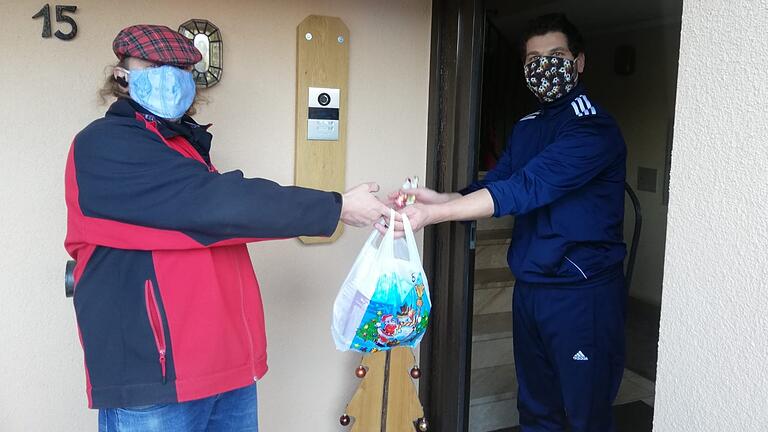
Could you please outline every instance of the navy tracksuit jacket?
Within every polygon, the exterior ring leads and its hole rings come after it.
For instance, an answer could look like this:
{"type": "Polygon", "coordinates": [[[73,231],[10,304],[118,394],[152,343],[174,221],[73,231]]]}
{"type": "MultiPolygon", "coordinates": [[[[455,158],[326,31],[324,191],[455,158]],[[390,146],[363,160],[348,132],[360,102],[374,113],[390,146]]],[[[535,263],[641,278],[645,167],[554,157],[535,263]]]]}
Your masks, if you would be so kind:
{"type": "Polygon", "coordinates": [[[485,187],[493,197],[495,217],[516,215],[515,224],[507,261],[516,278],[513,307],[515,356],[519,387],[519,407],[523,431],[561,431],[567,422],[573,431],[613,431],[610,405],[616,395],[623,371],[625,291],[622,264],[626,253],[623,232],[626,147],[616,121],[585,95],[583,86],[579,85],[568,95],[524,117],[516,124],[497,166],[482,180],[463,190],[464,195],[485,187]]]}

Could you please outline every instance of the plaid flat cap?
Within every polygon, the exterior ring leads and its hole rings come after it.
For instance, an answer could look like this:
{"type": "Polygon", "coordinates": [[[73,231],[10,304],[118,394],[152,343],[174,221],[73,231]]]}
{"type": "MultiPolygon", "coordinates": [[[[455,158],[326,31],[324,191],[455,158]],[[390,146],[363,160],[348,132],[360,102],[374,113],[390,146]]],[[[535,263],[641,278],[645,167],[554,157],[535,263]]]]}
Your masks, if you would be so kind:
{"type": "Polygon", "coordinates": [[[195,64],[202,59],[202,55],[191,40],[177,32],[165,26],[155,25],[134,25],[121,30],[113,40],[113,51],[120,60],[126,57],[134,57],[160,64],[165,64],[180,67],[187,67],[195,64]]]}

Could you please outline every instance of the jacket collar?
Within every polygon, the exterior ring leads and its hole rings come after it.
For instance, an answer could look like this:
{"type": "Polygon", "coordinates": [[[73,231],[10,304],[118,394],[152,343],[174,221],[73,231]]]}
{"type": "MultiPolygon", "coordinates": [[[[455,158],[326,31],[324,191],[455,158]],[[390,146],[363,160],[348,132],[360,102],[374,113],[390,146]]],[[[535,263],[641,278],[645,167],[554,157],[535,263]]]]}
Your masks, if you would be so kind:
{"type": "Polygon", "coordinates": [[[179,132],[182,128],[197,129],[201,129],[205,132],[212,124],[202,125],[198,124],[194,119],[187,115],[183,116],[178,125],[169,125],[171,122],[156,116],[145,109],[130,98],[118,98],[109,108],[106,114],[108,116],[113,116],[135,118],[137,113],[141,115],[149,122],[156,122],[158,131],[164,138],[170,138],[183,134],[179,132]]]}
{"type": "Polygon", "coordinates": [[[576,98],[585,93],[585,88],[584,84],[580,81],[568,94],[561,98],[552,102],[544,103],[540,104],[540,111],[546,112],[558,110],[564,106],[570,105],[576,98]]]}

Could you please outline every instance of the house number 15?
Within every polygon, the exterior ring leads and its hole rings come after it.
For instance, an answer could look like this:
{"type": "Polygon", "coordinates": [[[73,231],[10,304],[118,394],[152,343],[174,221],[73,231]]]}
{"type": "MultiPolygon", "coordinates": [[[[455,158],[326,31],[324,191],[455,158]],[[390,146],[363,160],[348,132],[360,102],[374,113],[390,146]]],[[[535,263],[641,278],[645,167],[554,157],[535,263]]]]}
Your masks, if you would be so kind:
{"type": "MultiPolygon", "coordinates": [[[[77,35],[77,25],[72,17],[65,15],[66,12],[73,13],[77,10],[77,6],[61,5],[56,5],[56,21],[60,23],[62,22],[67,23],[72,27],[69,33],[64,33],[58,30],[54,33],[56,37],[61,40],[71,40],[77,35]]],[[[52,30],[51,28],[50,5],[46,4],[31,18],[36,19],[42,17],[44,21],[43,23],[42,38],[50,38],[52,30]]]]}

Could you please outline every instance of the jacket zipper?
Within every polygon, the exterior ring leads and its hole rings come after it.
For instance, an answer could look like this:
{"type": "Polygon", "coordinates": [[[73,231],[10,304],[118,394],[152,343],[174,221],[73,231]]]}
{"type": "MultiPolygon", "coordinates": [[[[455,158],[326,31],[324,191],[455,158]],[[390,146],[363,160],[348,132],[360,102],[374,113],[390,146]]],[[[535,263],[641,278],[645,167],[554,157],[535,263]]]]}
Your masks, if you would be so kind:
{"type": "Polygon", "coordinates": [[[159,360],[162,376],[162,383],[166,384],[167,380],[166,371],[166,343],[160,311],[151,280],[146,280],[145,285],[145,300],[151,328],[154,336],[155,342],[159,356],[159,360]]]}
{"type": "Polygon", "coordinates": [[[254,364],[255,360],[254,349],[252,337],[247,318],[245,313],[244,298],[244,294],[241,275],[239,266],[236,266],[238,274],[238,282],[240,290],[241,304],[241,314],[245,328],[248,339],[249,346],[250,352],[250,360],[251,364],[252,376],[254,382],[257,381],[256,373],[254,364]]]}
{"type": "Polygon", "coordinates": [[[145,122],[145,123],[150,130],[159,136],[162,141],[169,147],[183,154],[186,153],[185,157],[189,156],[191,158],[205,165],[209,172],[217,172],[216,168],[213,165],[206,162],[199,153],[185,138],[181,137],[185,144],[183,151],[183,153],[169,144],[167,139],[160,133],[157,125],[157,121],[149,121],[138,113],[137,113],[145,122]]]}
{"type": "Polygon", "coordinates": [[[578,265],[574,262],[567,256],[565,256],[565,259],[573,265],[581,274],[584,278],[586,281],[588,278],[586,275],[578,265]]]}

